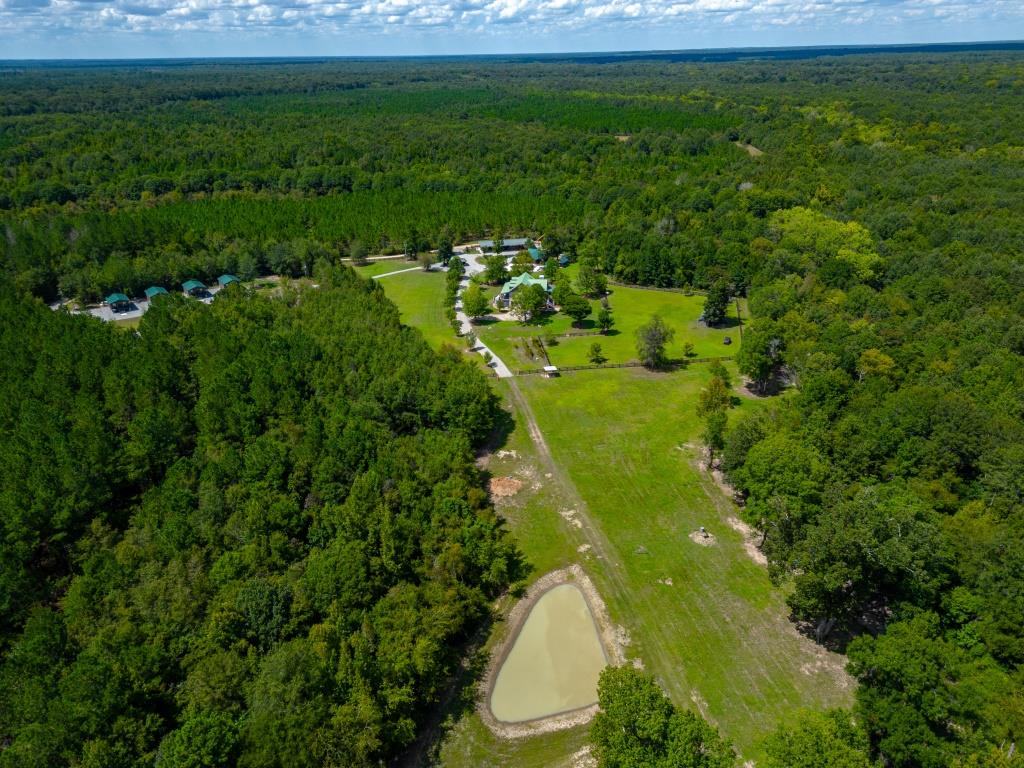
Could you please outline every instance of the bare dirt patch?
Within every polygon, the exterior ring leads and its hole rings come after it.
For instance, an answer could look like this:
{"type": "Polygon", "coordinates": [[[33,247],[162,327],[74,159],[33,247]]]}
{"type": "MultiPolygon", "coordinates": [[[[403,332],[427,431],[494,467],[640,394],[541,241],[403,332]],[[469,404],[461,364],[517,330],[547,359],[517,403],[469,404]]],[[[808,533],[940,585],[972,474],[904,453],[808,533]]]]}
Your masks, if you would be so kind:
{"type": "Polygon", "coordinates": [[[573,509],[563,509],[559,511],[559,515],[568,523],[580,530],[583,526],[582,521],[577,516],[577,510],[573,509]]]}
{"type": "Polygon", "coordinates": [[[596,759],[591,753],[591,747],[588,745],[575,752],[570,758],[570,762],[571,768],[597,768],[598,763],[596,759]]]}
{"type": "Polygon", "coordinates": [[[493,499],[505,499],[516,495],[524,484],[522,480],[512,477],[499,477],[490,479],[489,486],[490,493],[493,499]]]}
{"type": "Polygon", "coordinates": [[[736,140],[735,145],[745,150],[750,156],[755,157],[761,156],[765,153],[760,149],[751,144],[747,144],[736,140]]]}
{"type": "Polygon", "coordinates": [[[767,559],[756,543],[757,533],[748,525],[735,516],[729,516],[726,521],[729,526],[741,534],[744,540],[744,548],[748,556],[760,565],[767,566],[767,559]]]}
{"type": "Polygon", "coordinates": [[[505,636],[493,651],[483,687],[483,694],[478,703],[477,710],[482,720],[494,734],[505,739],[520,738],[571,728],[589,722],[598,710],[597,704],[570,712],[520,723],[505,723],[497,720],[490,711],[489,699],[500,669],[513,646],[523,625],[536,601],[548,591],[562,584],[571,583],[577,586],[583,594],[591,613],[603,648],[610,665],[619,667],[625,662],[624,645],[621,641],[623,635],[628,636],[624,629],[611,623],[605,604],[593,583],[579,565],[574,565],[546,574],[529,587],[525,596],[517,602],[508,615],[505,636]]]}
{"type": "Polygon", "coordinates": [[[689,539],[698,545],[708,547],[713,546],[718,543],[715,536],[709,532],[697,530],[690,533],[689,535],[689,539]]]}
{"type": "Polygon", "coordinates": [[[630,140],[631,136],[630,134],[619,134],[614,137],[620,142],[626,142],[630,140]]]}

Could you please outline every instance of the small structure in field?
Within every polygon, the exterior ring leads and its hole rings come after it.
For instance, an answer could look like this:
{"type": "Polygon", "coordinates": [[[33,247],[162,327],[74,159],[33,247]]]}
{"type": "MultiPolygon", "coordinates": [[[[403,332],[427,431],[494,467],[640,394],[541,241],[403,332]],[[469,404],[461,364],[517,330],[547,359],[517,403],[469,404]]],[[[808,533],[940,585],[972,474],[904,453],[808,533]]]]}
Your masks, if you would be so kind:
{"type": "Polygon", "coordinates": [[[553,365],[545,365],[543,369],[545,377],[550,378],[558,377],[560,375],[557,367],[553,365]]]}
{"type": "Polygon", "coordinates": [[[117,313],[130,311],[131,307],[131,301],[124,293],[113,293],[106,298],[106,302],[112,312],[117,313]]]}

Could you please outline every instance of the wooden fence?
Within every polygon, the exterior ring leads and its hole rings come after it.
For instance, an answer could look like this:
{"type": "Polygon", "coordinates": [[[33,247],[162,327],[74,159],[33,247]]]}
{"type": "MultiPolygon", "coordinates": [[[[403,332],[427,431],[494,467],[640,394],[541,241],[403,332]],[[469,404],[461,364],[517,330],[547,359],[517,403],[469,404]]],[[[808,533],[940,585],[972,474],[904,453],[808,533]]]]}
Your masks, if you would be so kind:
{"type": "MultiPolygon", "coordinates": [[[[573,366],[558,367],[558,373],[586,370],[622,368],[636,368],[645,367],[638,361],[631,361],[626,363],[608,363],[573,366]]],[[[674,370],[692,364],[710,363],[717,361],[725,362],[733,360],[732,355],[722,357],[713,357],[669,360],[666,370],[674,370]]],[[[546,373],[542,367],[535,369],[521,369],[511,371],[516,376],[539,375],[546,373]]]]}

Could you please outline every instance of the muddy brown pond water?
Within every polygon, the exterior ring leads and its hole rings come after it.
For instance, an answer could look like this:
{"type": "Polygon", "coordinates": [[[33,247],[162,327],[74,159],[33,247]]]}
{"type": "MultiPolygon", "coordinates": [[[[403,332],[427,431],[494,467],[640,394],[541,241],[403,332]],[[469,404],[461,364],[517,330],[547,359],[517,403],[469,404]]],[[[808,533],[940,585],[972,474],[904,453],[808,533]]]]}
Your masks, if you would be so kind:
{"type": "Polygon", "coordinates": [[[598,677],[608,661],[586,598],[575,584],[563,583],[544,593],[532,607],[497,675],[490,696],[490,709],[496,720],[507,723],[520,723],[588,707],[596,703],[598,677]]]}

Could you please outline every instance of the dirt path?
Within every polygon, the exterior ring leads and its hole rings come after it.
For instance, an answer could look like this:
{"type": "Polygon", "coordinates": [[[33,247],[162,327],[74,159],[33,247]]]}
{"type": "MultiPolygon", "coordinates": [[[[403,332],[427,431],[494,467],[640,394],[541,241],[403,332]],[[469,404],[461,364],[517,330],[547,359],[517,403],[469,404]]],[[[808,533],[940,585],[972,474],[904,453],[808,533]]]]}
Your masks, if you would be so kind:
{"type": "MultiPolygon", "coordinates": [[[[402,274],[415,271],[422,271],[422,267],[418,266],[392,271],[385,273],[371,276],[371,279],[375,280],[399,274],[402,274]]],[[[432,265],[432,268],[437,266],[439,265],[432,265]]]]}

